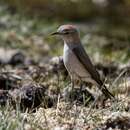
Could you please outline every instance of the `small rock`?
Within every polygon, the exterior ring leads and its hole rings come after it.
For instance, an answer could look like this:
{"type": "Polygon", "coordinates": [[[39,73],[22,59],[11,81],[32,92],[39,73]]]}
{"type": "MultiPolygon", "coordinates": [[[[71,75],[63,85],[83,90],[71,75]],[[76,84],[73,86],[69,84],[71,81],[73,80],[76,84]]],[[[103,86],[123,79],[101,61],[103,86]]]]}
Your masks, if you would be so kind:
{"type": "Polygon", "coordinates": [[[68,73],[64,65],[63,61],[63,57],[61,56],[57,57],[53,57],[50,61],[51,66],[51,70],[52,72],[58,74],[56,73],[61,72],[65,77],[69,74],[68,73]]]}
{"type": "Polygon", "coordinates": [[[29,109],[34,109],[38,107],[39,107],[43,102],[44,106],[48,107],[49,105],[49,107],[52,106],[52,103],[50,98],[45,94],[46,90],[47,89],[43,86],[38,86],[34,84],[26,84],[28,85],[24,85],[22,88],[18,89],[14,89],[16,90],[10,92],[10,94],[12,98],[12,102],[15,106],[15,104],[19,104],[20,105],[20,109],[24,111],[24,110],[29,109]]]}
{"type": "Polygon", "coordinates": [[[8,72],[1,72],[0,77],[0,89],[7,90],[14,89],[18,87],[17,82],[21,80],[21,77],[18,76],[8,72]]]}
{"type": "Polygon", "coordinates": [[[104,65],[99,63],[99,64],[96,65],[96,67],[97,69],[102,71],[105,76],[110,76],[111,74],[111,77],[115,77],[118,75],[116,73],[118,69],[118,66],[112,64],[104,65]]]}
{"type": "Polygon", "coordinates": [[[22,52],[18,52],[13,55],[12,56],[8,63],[12,65],[23,64],[25,60],[25,57],[22,52]]]}
{"type": "Polygon", "coordinates": [[[122,112],[116,112],[112,113],[108,118],[107,116],[106,122],[105,120],[103,124],[101,124],[101,126],[100,130],[104,130],[113,129],[118,130],[116,129],[121,130],[126,130],[130,129],[130,115],[128,113],[122,112]]]}
{"type": "Polygon", "coordinates": [[[8,64],[15,65],[20,64],[24,64],[25,59],[25,55],[21,52],[17,50],[12,50],[1,48],[0,49],[0,64],[8,64]]]}
{"type": "Polygon", "coordinates": [[[79,104],[84,104],[86,106],[90,103],[88,102],[94,101],[95,98],[94,97],[89,91],[86,90],[88,89],[82,88],[84,89],[78,88],[74,88],[72,92],[72,88],[69,86],[65,88],[64,89],[62,93],[63,99],[67,101],[73,101],[71,102],[75,101],[79,104]]]}
{"type": "Polygon", "coordinates": [[[9,100],[9,94],[7,90],[0,90],[0,106],[5,106],[9,100]]]}

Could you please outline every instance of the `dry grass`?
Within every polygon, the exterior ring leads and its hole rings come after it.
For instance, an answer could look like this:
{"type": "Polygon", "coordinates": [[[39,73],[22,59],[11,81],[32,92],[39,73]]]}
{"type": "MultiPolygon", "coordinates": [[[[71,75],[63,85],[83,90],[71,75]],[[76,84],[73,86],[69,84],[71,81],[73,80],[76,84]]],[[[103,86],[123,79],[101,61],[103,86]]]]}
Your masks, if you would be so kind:
{"type": "MultiPolygon", "coordinates": [[[[108,83],[112,84],[109,89],[114,93],[118,101],[111,101],[109,100],[105,102],[105,106],[104,109],[99,101],[98,105],[94,108],[91,108],[92,103],[85,107],[84,104],[79,104],[66,102],[58,95],[58,101],[56,101],[54,106],[50,108],[43,108],[44,104],[37,108],[36,112],[27,112],[22,113],[18,107],[15,109],[8,105],[0,108],[0,130],[93,130],[97,129],[102,130],[111,129],[116,130],[118,129],[123,130],[130,129],[130,113],[130,90],[129,75],[124,75],[124,71],[119,72],[114,72],[117,74],[116,77],[110,77],[108,74],[108,83]]],[[[53,38],[47,38],[46,35],[54,30],[58,24],[56,21],[52,26],[52,23],[47,23],[43,20],[44,21],[39,22],[35,19],[27,19],[18,14],[12,15],[7,11],[7,8],[0,7],[0,22],[2,25],[0,33],[0,46],[6,48],[11,48],[15,49],[18,48],[24,52],[27,57],[31,57],[33,60],[37,61],[37,65],[33,66],[26,66],[30,74],[28,74],[19,67],[7,65],[1,68],[1,70],[16,72],[23,78],[23,82],[30,82],[44,85],[48,87],[50,92],[54,92],[67,86],[69,80],[64,78],[62,72],[58,73],[54,73],[48,74],[48,72],[42,72],[40,68],[44,68],[46,57],[48,61],[52,55],[56,55],[61,54],[61,49],[57,53],[57,48],[62,48],[62,44],[60,44],[58,39],[54,40],[53,38]]],[[[100,48],[98,43],[99,41],[103,44],[109,44],[108,38],[103,38],[106,36],[96,36],[89,32],[89,36],[85,35],[83,38],[88,48],[88,52],[92,57],[93,61],[101,62],[101,64],[105,64],[104,61],[107,63],[111,63],[111,59],[113,60],[114,58],[116,64],[120,65],[124,65],[124,60],[129,59],[129,55],[126,56],[124,53],[128,50],[128,47],[124,47],[125,49],[114,51],[118,57],[118,58],[115,57],[111,58],[110,54],[104,54],[100,49],[104,48],[101,44],[100,48]],[[122,57],[120,57],[118,52],[122,52],[122,57]],[[109,56],[106,58],[105,56],[109,56]]],[[[85,29],[83,25],[84,35],[89,29],[87,24],[85,29]]],[[[47,67],[48,71],[51,68],[47,67]]]]}

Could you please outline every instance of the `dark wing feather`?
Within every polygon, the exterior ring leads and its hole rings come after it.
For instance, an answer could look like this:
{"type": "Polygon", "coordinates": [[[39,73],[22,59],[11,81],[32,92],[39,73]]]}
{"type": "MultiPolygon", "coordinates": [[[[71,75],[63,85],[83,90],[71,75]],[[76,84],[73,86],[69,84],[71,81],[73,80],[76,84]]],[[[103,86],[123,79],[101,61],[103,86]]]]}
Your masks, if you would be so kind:
{"type": "Polygon", "coordinates": [[[81,44],[79,44],[72,49],[73,53],[77,56],[78,59],[90,74],[93,79],[100,85],[98,86],[107,97],[111,98],[111,96],[114,97],[107,89],[105,85],[103,83],[100,78],[100,76],[96,69],[93,65],[89,57],[85,51],[81,44]]]}
{"type": "Polygon", "coordinates": [[[92,62],[91,62],[89,57],[82,46],[80,45],[75,47],[72,49],[72,50],[77,57],[78,59],[83,65],[90,74],[91,76],[100,86],[103,85],[102,81],[100,80],[100,76],[96,69],[93,65],[92,62]]]}

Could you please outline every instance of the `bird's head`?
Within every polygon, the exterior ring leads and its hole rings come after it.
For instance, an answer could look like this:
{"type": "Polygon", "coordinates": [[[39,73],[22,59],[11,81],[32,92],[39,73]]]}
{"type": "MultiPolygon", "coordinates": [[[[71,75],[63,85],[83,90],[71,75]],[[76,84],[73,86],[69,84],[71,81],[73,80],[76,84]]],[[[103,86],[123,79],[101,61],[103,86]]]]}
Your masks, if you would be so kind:
{"type": "Polygon", "coordinates": [[[59,27],[56,32],[55,32],[50,35],[57,35],[61,36],[61,37],[65,42],[70,43],[75,42],[79,42],[79,32],[76,26],[72,25],[63,25],[59,27]]]}

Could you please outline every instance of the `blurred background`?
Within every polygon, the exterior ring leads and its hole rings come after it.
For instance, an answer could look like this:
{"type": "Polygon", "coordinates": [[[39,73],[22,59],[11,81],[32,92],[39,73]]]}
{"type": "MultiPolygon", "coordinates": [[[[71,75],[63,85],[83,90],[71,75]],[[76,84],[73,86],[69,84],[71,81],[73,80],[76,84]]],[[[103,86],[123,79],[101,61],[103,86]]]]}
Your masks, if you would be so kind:
{"type": "Polygon", "coordinates": [[[28,0],[24,1],[20,0],[1,0],[3,3],[8,5],[9,7],[9,9],[12,13],[16,13],[16,11],[20,11],[22,13],[27,14],[33,16],[37,16],[41,17],[45,19],[49,18],[50,19],[70,20],[75,21],[73,20],[80,21],[86,21],[91,19],[95,19],[101,17],[103,17],[107,19],[107,20],[111,20],[114,22],[121,23],[122,21],[126,21],[129,19],[130,11],[129,6],[130,8],[130,1],[128,0],[85,0],[42,0],[28,0]]]}
{"type": "Polygon", "coordinates": [[[61,55],[62,53],[63,44],[61,44],[62,41],[58,38],[50,37],[49,34],[57,29],[58,25],[69,23],[76,24],[79,28],[81,32],[81,36],[83,43],[87,48],[88,53],[91,55],[95,62],[100,62],[105,61],[105,63],[110,63],[114,62],[118,64],[119,63],[125,63],[129,61],[129,56],[130,56],[129,52],[130,28],[130,0],[25,0],[27,1],[19,0],[0,0],[0,46],[5,48],[18,49],[23,52],[26,56],[33,57],[34,60],[39,62],[47,59],[52,56],[61,55]]]}
{"type": "MultiPolygon", "coordinates": [[[[101,129],[122,129],[126,130],[130,125],[130,119],[129,115],[130,111],[130,99],[128,95],[130,95],[130,0],[0,0],[0,117],[0,128],[3,130],[41,130],[45,129],[48,130],[53,128],[58,130],[63,129],[101,129]],[[56,57],[62,55],[63,51],[63,42],[59,37],[49,36],[52,32],[56,31],[58,27],[63,24],[74,24],[79,28],[82,42],[93,63],[101,74],[101,77],[105,77],[105,82],[110,89],[109,89],[115,96],[119,100],[115,102],[108,100],[99,100],[99,92],[95,88],[91,90],[93,99],[97,97],[99,101],[96,103],[92,101],[92,106],[90,102],[91,99],[83,84],[83,90],[76,87],[73,94],[69,88],[70,78],[64,66],[62,58],[56,57]],[[1,107],[5,105],[7,103],[7,108],[1,107]],[[20,113],[19,108],[25,112],[20,113]],[[9,104],[11,100],[12,106],[9,104]],[[13,106],[16,110],[14,112],[13,106]],[[27,110],[32,109],[31,112],[27,110]],[[75,98],[73,103],[73,97],[75,98]]],[[[90,86],[86,84],[85,86],[90,86]]]]}

